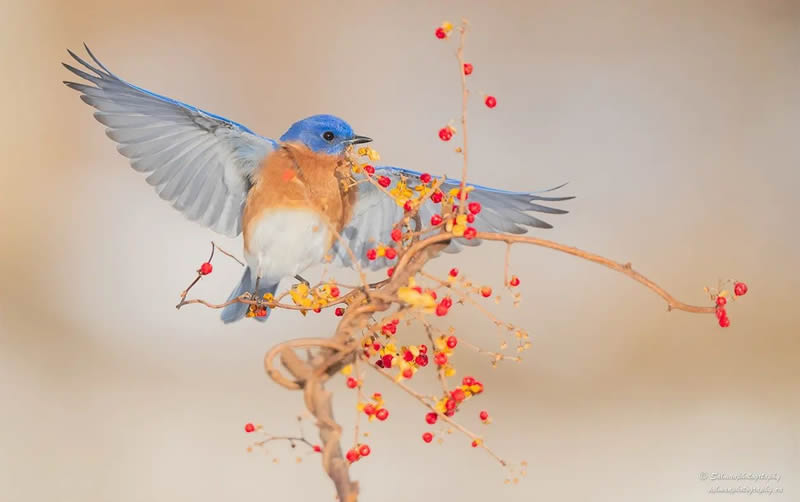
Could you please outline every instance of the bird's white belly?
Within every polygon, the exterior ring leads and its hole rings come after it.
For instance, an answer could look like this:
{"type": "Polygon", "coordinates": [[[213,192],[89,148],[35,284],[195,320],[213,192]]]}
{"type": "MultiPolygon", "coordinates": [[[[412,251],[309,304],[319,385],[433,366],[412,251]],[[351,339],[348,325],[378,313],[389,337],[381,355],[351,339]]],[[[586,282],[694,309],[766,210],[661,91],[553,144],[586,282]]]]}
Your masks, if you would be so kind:
{"type": "Polygon", "coordinates": [[[286,277],[293,277],[312,265],[321,262],[327,250],[331,234],[327,224],[319,213],[303,209],[286,208],[270,210],[255,225],[246,247],[245,256],[249,266],[256,271],[258,276],[269,284],[274,284],[286,277]]]}

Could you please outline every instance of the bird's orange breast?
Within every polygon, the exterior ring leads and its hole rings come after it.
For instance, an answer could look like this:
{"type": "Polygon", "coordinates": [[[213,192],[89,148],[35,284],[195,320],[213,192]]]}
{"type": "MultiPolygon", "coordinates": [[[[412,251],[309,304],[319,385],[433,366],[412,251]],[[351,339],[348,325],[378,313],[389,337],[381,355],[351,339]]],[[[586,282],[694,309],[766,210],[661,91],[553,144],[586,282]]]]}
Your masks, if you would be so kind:
{"type": "MultiPolygon", "coordinates": [[[[271,211],[279,209],[306,209],[319,213],[333,230],[339,233],[349,220],[356,200],[356,189],[346,190],[341,181],[347,175],[349,167],[344,157],[318,154],[304,146],[292,144],[284,144],[264,160],[255,175],[243,212],[243,235],[246,250],[250,238],[258,221],[271,211]]],[[[330,246],[335,237],[332,232],[330,246]]]]}

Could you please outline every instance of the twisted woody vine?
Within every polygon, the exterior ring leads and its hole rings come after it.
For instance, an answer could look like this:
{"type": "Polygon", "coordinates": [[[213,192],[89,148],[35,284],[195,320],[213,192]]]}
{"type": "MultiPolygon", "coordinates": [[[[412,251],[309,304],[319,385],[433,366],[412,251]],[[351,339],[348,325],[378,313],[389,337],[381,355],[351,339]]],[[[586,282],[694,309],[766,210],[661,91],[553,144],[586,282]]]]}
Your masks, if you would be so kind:
{"type": "MultiPolygon", "coordinates": [[[[380,392],[366,393],[365,382],[368,372],[387,385],[399,386],[420,407],[419,420],[424,430],[419,439],[424,445],[449,434],[461,434],[475,448],[484,451],[510,471],[506,483],[515,483],[525,472],[525,462],[512,466],[488,445],[483,435],[467,428],[459,422],[460,415],[476,416],[484,426],[492,422],[490,413],[480,407],[480,396],[486,391],[479,375],[458,376],[453,357],[460,351],[473,351],[486,356],[494,367],[502,361],[520,361],[519,354],[531,347],[526,330],[493,316],[489,305],[503,301],[490,284],[475,284],[455,267],[443,278],[426,272],[425,265],[454,240],[494,241],[505,245],[503,289],[515,306],[522,300],[517,291],[523,279],[511,272],[510,255],[512,245],[533,245],[552,249],[611,268],[644,285],[666,302],[668,310],[714,315],[719,326],[726,329],[731,324],[727,311],[731,303],[747,293],[746,283],[727,279],[714,288],[704,288],[710,303],[702,307],[683,303],[626,263],[620,263],[586,251],[543,239],[515,234],[481,232],[471,225],[481,218],[481,203],[470,200],[466,179],[468,160],[467,128],[468,78],[477,68],[464,60],[464,41],[469,27],[465,19],[458,27],[444,21],[435,31],[435,37],[443,42],[457,38],[456,56],[462,89],[462,107],[459,128],[450,123],[438,130],[438,139],[449,145],[461,138],[455,152],[463,162],[460,187],[446,191],[440,189],[444,180],[424,173],[418,183],[403,179],[394,183],[387,176],[376,176],[372,163],[380,158],[372,148],[351,149],[348,153],[349,168],[356,177],[342,181],[350,190],[359,183],[371,183],[403,208],[404,215],[391,232],[390,242],[377,242],[365,252],[368,260],[386,259],[385,279],[368,284],[364,271],[356,265],[362,283],[348,286],[329,279],[314,285],[301,283],[282,293],[256,298],[248,293],[222,304],[187,298],[190,288],[213,271],[212,261],[217,250],[242,264],[238,259],[212,243],[211,257],[198,268],[196,278],[182,294],[178,307],[196,303],[217,309],[234,302],[249,303],[248,317],[265,317],[268,308],[320,313],[328,310],[340,321],[330,337],[293,339],[279,344],[267,351],[264,361],[266,372],[277,384],[289,390],[301,391],[307,408],[319,431],[319,441],[310,441],[302,432],[295,437],[267,434],[260,425],[245,423],[244,432],[261,435],[247,450],[280,440],[320,456],[322,468],[334,483],[338,499],[351,502],[358,498],[358,483],[351,480],[349,466],[368,458],[372,450],[357,427],[360,419],[391,423],[391,409],[380,392]],[[484,349],[457,335],[454,329],[441,327],[439,322],[461,306],[485,314],[503,336],[497,351],[484,349]],[[354,435],[346,434],[332,414],[332,392],[325,385],[358,394],[354,435]],[[414,381],[424,377],[438,379],[442,391],[436,395],[424,395],[413,389],[414,381]],[[430,199],[440,210],[427,221],[421,221],[418,208],[430,199]],[[426,343],[412,344],[403,334],[424,334],[426,343]]],[[[495,110],[499,100],[490,94],[481,97],[481,105],[495,110]]]]}

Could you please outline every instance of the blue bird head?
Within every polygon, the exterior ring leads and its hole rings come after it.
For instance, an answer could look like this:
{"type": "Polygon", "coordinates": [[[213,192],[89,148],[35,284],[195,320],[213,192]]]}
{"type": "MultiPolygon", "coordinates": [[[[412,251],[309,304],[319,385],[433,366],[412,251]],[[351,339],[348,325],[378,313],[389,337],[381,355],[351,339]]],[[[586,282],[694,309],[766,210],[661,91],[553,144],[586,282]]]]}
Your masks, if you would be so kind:
{"type": "Polygon", "coordinates": [[[350,145],[371,142],[371,138],[355,135],[350,125],[343,120],[335,116],[322,114],[309,117],[294,123],[280,139],[281,142],[297,142],[305,145],[314,152],[332,155],[339,155],[350,145]]]}

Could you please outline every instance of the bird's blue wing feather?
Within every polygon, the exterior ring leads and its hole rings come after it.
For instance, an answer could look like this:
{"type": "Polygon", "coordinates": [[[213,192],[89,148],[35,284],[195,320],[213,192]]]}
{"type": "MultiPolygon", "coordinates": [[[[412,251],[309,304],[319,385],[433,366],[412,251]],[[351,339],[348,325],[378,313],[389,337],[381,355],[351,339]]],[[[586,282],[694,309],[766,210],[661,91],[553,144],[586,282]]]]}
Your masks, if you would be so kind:
{"type": "MultiPolygon", "coordinates": [[[[372,261],[366,260],[366,251],[380,243],[389,243],[392,229],[403,216],[403,209],[390,197],[370,183],[361,183],[357,185],[358,195],[352,218],[342,231],[343,242],[339,242],[334,246],[333,255],[336,261],[349,266],[352,260],[345,246],[349,246],[362,265],[375,269],[390,265],[383,257],[372,261]]],[[[555,196],[543,195],[561,188],[563,184],[550,189],[533,192],[515,192],[468,183],[473,189],[469,193],[469,201],[479,202],[482,208],[473,225],[479,232],[501,232],[519,234],[527,232],[528,227],[551,228],[550,224],[528,213],[566,214],[565,210],[550,207],[542,204],[565,201],[575,197],[569,196],[555,196]]],[[[376,167],[375,176],[388,176],[392,181],[392,186],[401,179],[406,179],[410,187],[420,182],[421,172],[394,167],[376,167]]],[[[427,225],[432,215],[440,212],[440,206],[429,200],[418,210],[423,225],[427,225]]],[[[444,251],[457,253],[461,245],[474,246],[479,244],[480,240],[455,239],[444,251]]],[[[460,179],[446,178],[441,187],[445,193],[454,188],[460,187],[460,179]]]]}
{"type": "Polygon", "coordinates": [[[278,147],[275,141],[255,134],[249,128],[220,116],[128,83],[111,72],[86,47],[86,51],[97,66],[92,65],[71,51],[67,51],[84,69],[64,64],[67,69],[89,83],[64,82],[67,86],[80,92],[82,100],[96,109],[95,118],[107,127],[107,135],[118,144],[118,151],[130,159],[133,169],[148,174],[147,180],[160,196],[189,218],[226,235],[233,236],[240,234],[242,208],[251,184],[250,177],[267,154],[278,147]]]}

